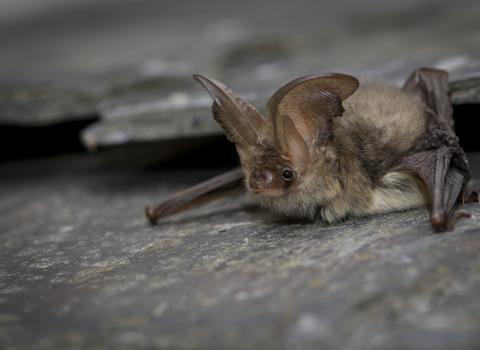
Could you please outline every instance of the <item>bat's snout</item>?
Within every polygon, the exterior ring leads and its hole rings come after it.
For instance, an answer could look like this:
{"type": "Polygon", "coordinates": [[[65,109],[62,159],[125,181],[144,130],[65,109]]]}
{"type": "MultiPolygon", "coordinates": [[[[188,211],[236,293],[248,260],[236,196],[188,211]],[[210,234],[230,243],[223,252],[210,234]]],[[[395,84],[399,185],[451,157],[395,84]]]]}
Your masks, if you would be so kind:
{"type": "Polygon", "coordinates": [[[251,190],[256,193],[259,193],[266,189],[272,187],[274,177],[272,172],[268,170],[261,170],[259,171],[254,171],[250,177],[249,181],[249,185],[251,190]]]}

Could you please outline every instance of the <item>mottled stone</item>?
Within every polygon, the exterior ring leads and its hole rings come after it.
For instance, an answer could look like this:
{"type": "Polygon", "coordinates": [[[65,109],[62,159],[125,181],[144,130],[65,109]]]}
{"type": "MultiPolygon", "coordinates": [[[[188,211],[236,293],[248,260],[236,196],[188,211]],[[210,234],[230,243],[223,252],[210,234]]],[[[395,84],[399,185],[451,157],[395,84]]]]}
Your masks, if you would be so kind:
{"type": "MultiPolygon", "coordinates": [[[[130,104],[121,104],[115,107],[100,110],[101,120],[84,129],[81,134],[82,141],[90,150],[102,146],[109,146],[127,143],[191,138],[223,135],[223,131],[212,117],[211,108],[212,103],[211,99],[206,93],[201,94],[200,87],[197,93],[181,92],[174,92],[165,98],[154,101],[130,104]]],[[[255,95],[250,93],[244,95],[255,101],[255,95]]],[[[193,78],[190,85],[194,86],[193,78]]]]}
{"type": "Polygon", "coordinates": [[[23,0],[24,9],[15,11],[15,1],[3,7],[3,12],[18,14],[0,16],[0,124],[35,126],[95,117],[101,119],[82,133],[83,142],[89,148],[176,138],[207,136],[221,133],[209,115],[210,104],[206,95],[191,79],[191,73],[199,72],[218,78],[262,108],[271,92],[293,77],[315,72],[340,71],[370,78],[384,79],[399,83],[416,67],[436,65],[452,72],[452,97],[454,103],[479,103],[479,52],[478,41],[480,4],[470,0],[452,2],[447,0],[414,1],[410,0],[397,3],[368,0],[359,4],[325,3],[302,0],[280,6],[273,0],[259,1],[249,0],[227,4],[218,0],[206,0],[201,3],[188,4],[188,12],[173,2],[155,2],[144,0],[122,2],[70,0],[69,5],[56,1],[40,5],[32,0],[23,0]]]}
{"type": "Polygon", "coordinates": [[[54,79],[48,78],[39,79],[34,77],[19,79],[0,79],[0,123],[10,125],[33,126],[40,126],[73,120],[89,119],[99,114],[99,110],[120,103],[138,103],[142,100],[148,100],[154,92],[155,98],[180,88],[187,89],[191,79],[185,77],[189,72],[188,67],[180,63],[176,64],[160,61],[108,70],[97,74],[68,74],[54,79]]]}
{"type": "MultiPolygon", "coordinates": [[[[223,132],[211,116],[211,98],[198,87],[195,92],[184,92],[180,91],[172,92],[167,98],[137,103],[126,103],[119,101],[119,105],[100,110],[101,121],[93,124],[85,129],[82,133],[82,139],[85,145],[90,148],[120,144],[131,142],[140,142],[190,137],[205,137],[213,135],[221,135],[223,132]]],[[[452,94],[452,102],[456,104],[475,103],[480,103],[480,61],[464,56],[456,56],[428,65],[435,67],[448,70],[450,74],[450,83],[452,94]]],[[[422,65],[409,62],[396,63],[373,67],[363,67],[359,69],[346,69],[350,73],[368,79],[381,79],[400,85],[412,71],[422,65]]],[[[250,81],[247,85],[251,90],[239,94],[261,109],[265,106],[268,99],[273,91],[283,85],[286,81],[281,79],[284,75],[280,74],[274,77],[269,77],[268,82],[250,81]]],[[[193,88],[194,83],[192,78],[191,83],[193,88]]],[[[238,91],[235,86],[230,87],[238,91]]]]}
{"type": "MultiPolygon", "coordinates": [[[[211,175],[213,171],[136,170],[116,167],[106,160],[102,167],[101,154],[5,164],[0,181],[0,244],[2,255],[0,262],[0,342],[2,349],[131,348],[220,349],[478,349],[480,345],[480,253],[480,206],[476,204],[465,206],[473,218],[461,220],[453,233],[432,234],[426,210],[420,209],[347,221],[333,226],[284,222],[246,205],[242,197],[230,197],[166,219],[151,228],[142,214],[144,205],[153,203],[176,191],[211,175]]],[[[474,168],[478,170],[478,156],[474,158],[474,168]]]]}
{"type": "MultiPolygon", "coordinates": [[[[40,126],[75,120],[99,118],[99,122],[94,123],[82,131],[81,137],[84,144],[90,149],[95,149],[100,146],[110,146],[136,142],[160,141],[198,137],[205,137],[222,134],[221,130],[211,117],[211,98],[188,76],[188,67],[159,62],[151,62],[144,65],[131,67],[97,76],[58,79],[54,81],[0,83],[0,120],[2,124],[30,126],[40,126]]],[[[460,56],[442,60],[433,66],[448,69],[451,73],[452,102],[459,104],[480,102],[480,62],[467,57],[460,56]]],[[[251,81],[247,84],[241,82],[240,94],[258,107],[263,108],[270,94],[285,82],[283,73],[262,82],[251,81]]],[[[380,65],[374,68],[364,67],[349,73],[368,78],[388,80],[400,84],[416,66],[410,63],[380,65]]]]}

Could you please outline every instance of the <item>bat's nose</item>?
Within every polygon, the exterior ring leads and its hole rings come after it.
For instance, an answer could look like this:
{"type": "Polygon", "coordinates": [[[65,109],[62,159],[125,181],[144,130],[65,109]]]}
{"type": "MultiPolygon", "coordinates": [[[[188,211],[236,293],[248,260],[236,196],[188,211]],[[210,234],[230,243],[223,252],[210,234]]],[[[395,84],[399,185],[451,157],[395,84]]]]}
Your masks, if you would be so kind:
{"type": "Polygon", "coordinates": [[[271,171],[267,170],[263,170],[259,171],[254,171],[251,176],[249,180],[249,184],[251,189],[256,193],[261,192],[263,188],[264,189],[269,187],[273,182],[273,174],[271,171]]]}

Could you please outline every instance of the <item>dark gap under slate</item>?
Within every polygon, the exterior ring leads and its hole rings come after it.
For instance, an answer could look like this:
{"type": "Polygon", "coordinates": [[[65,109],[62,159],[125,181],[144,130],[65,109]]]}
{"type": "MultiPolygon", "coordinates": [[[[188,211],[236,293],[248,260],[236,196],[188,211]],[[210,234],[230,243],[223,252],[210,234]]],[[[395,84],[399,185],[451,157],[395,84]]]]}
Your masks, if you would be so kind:
{"type": "MultiPolygon", "coordinates": [[[[98,116],[92,115],[79,120],[38,127],[29,127],[6,125],[0,125],[0,161],[34,158],[60,154],[77,153],[83,153],[87,152],[80,140],[80,132],[90,124],[98,120],[98,116]]],[[[205,137],[205,143],[189,149],[170,159],[161,161],[161,167],[184,168],[205,168],[219,166],[234,166],[238,164],[238,158],[234,145],[227,141],[223,135],[205,137]]],[[[480,143],[478,139],[476,124],[480,114],[480,104],[454,105],[455,128],[463,148],[468,152],[480,151],[480,143]]],[[[144,151],[158,142],[144,143],[134,148],[144,151]]],[[[189,142],[188,138],[183,142],[189,142]]]]}
{"type": "Polygon", "coordinates": [[[98,116],[93,115],[86,116],[80,120],[58,123],[46,126],[28,126],[0,125],[0,147],[2,151],[0,153],[0,161],[31,158],[60,154],[85,152],[85,148],[81,142],[80,137],[80,131],[85,128],[90,124],[98,120],[98,116]]]}
{"type": "Polygon", "coordinates": [[[460,140],[461,147],[462,146],[466,152],[471,152],[480,151],[480,142],[478,138],[478,127],[480,120],[480,104],[464,104],[460,105],[454,105],[455,130],[460,140]]]}

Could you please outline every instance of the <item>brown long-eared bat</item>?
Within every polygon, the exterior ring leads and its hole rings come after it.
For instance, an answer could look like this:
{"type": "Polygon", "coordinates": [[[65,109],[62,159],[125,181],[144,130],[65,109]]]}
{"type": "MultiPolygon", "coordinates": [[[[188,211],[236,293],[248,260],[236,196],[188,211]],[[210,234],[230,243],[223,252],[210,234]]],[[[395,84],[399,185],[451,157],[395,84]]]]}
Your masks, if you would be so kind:
{"type": "Polygon", "coordinates": [[[433,231],[440,232],[451,230],[457,219],[468,214],[457,210],[458,203],[479,198],[468,191],[466,186],[470,176],[469,165],[453,128],[452,110],[448,94],[447,72],[423,67],[413,72],[401,88],[378,82],[359,82],[355,77],[343,74],[308,75],[294,80],[281,87],[268,101],[266,118],[253,106],[216,80],[200,75],[193,76],[213,98],[212,115],[224,130],[228,139],[235,144],[241,163],[241,167],[172,196],[155,209],[147,208],[146,214],[152,224],[160,218],[181,209],[187,204],[217,190],[244,182],[247,189],[260,204],[276,212],[292,218],[311,220],[318,218],[328,223],[334,223],[349,217],[358,217],[428,205],[433,231]]]}

